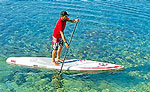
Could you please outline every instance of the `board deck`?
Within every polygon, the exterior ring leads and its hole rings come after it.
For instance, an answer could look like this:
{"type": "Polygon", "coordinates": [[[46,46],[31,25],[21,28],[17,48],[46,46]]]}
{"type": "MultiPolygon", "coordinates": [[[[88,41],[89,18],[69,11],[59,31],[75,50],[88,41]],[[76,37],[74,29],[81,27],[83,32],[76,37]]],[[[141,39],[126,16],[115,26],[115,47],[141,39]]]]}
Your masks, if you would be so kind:
{"type": "MultiPolygon", "coordinates": [[[[124,68],[124,66],[108,63],[95,61],[80,59],[66,59],[64,63],[63,69],[62,70],[78,71],[95,71],[110,70],[120,70],[124,68]]],[[[62,64],[60,63],[59,62],[59,66],[55,66],[52,62],[52,58],[42,57],[10,57],[5,61],[9,64],[12,64],[25,66],[37,68],[43,68],[59,70],[60,69],[62,64]]]]}

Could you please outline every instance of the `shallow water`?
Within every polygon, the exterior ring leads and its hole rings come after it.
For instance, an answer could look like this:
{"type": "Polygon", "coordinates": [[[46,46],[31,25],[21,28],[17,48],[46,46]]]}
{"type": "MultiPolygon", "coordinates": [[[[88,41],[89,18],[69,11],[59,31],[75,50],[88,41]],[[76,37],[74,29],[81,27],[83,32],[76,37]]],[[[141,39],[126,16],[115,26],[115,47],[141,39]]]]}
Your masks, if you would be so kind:
{"type": "MultiPolygon", "coordinates": [[[[67,92],[150,92],[150,50],[150,27],[150,0],[70,0],[72,1],[64,0],[0,0],[0,68],[0,92],[48,92],[62,91],[67,92]],[[9,65],[5,63],[5,62],[8,57],[19,56],[36,56],[51,57],[51,42],[52,38],[51,36],[56,23],[59,18],[59,14],[61,10],[66,10],[70,15],[70,19],[80,18],[80,20],[73,38],[69,51],[68,58],[78,58],[94,60],[99,61],[103,61],[118,64],[125,66],[125,69],[122,71],[113,73],[109,72],[94,74],[78,75],[78,76],[62,74],[63,79],[59,78],[57,79],[53,78],[54,72],[49,70],[41,69],[35,69],[18,66],[9,65]],[[60,89],[56,89],[57,86],[60,89]]],[[[75,24],[67,23],[65,34],[68,41],[69,41],[72,32],[75,24]]],[[[65,47],[62,52],[62,58],[66,49],[65,47]]]]}

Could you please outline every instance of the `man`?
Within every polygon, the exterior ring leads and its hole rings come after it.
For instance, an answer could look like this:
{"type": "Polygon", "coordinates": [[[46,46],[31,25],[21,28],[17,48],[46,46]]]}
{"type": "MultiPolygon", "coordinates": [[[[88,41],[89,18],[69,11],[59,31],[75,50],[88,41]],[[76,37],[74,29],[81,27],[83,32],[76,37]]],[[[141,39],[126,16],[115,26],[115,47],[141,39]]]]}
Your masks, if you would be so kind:
{"type": "Polygon", "coordinates": [[[71,20],[67,17],[69,16],[68,13],[65,11],[61,11],[60,18],[57,22],[55,27],[54,30],[53,34],[52,37],[53,35],[52,46],[53,50],[52,55],[52,61],[56,67],[57,66],[60,64],[57,64],[55,60],[56,53],[57,51],[57,61],[61,61],[61,62],[64,60],[60,59],[60,57],[61,51],[63,47],[63,42],[64,42],[66,47],[69,48],[69,46],[66,40],[64,35],[64,31],[66,24],[66,22],[71,22],[72,23],[79,22],[79,19],[71,20]]]}

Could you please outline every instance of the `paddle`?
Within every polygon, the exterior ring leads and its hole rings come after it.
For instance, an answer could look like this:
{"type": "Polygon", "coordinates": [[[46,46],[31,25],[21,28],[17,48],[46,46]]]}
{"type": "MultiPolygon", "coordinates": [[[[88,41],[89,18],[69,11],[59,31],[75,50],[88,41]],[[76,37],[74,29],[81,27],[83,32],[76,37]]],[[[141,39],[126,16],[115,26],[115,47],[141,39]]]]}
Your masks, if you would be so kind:
{"type": "MultiPolygon", "coordinates": [[[[69,50],[69,49],[68,47],[65,53],[65,54],[61,67],[59,74],[60,76],[64,63],[64,62],[66,58],[67,54],[69,50]]],[[[70,46],[73,36],[74,33],[78,23],[77,21],[76,23],[73,31],[68,45],[70,46]]]]}

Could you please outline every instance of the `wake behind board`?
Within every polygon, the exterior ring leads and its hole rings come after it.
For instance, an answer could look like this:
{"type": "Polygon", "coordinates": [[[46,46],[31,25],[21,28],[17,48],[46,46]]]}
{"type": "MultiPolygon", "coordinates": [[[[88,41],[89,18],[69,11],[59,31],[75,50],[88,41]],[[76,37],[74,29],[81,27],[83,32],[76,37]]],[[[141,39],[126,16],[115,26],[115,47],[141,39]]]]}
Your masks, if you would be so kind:
{"type": "MultiPolygon", "coordinates": [[[[95,61],[80,59],[67,59],[66,61],[65,59],[64,65],[62,70],[65,71],[67,70],[72,71],[90,71],[94,72],[111,70],[121,70],[125,67],[124,66],[108,63],[95,61]]],[[[55,66],[52,62],[52,58],[40,57],[10,57],[5,61],[9,64],[19,65],[37,68],[45,68],[53,70],[59,70],[61,69],[61,65],[62,65],[60,62],[59,66],[55,66]]]]}

